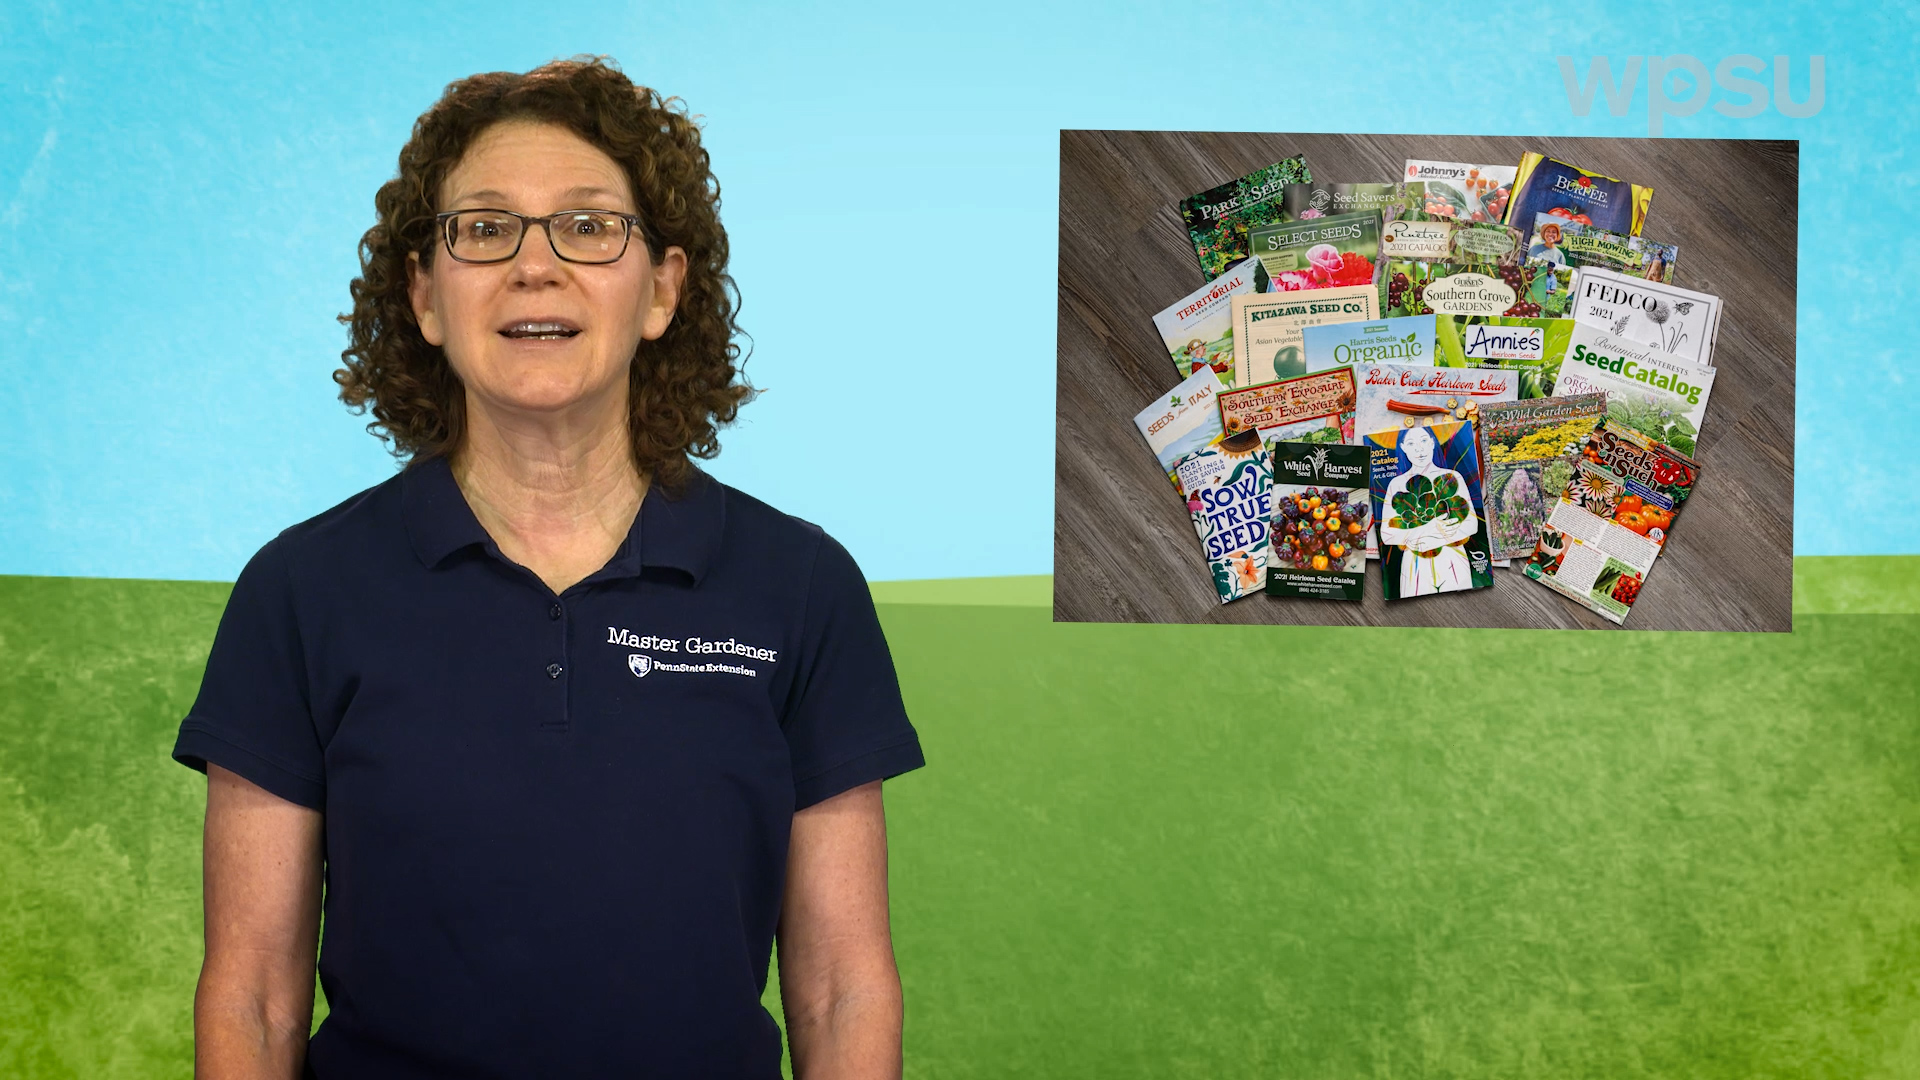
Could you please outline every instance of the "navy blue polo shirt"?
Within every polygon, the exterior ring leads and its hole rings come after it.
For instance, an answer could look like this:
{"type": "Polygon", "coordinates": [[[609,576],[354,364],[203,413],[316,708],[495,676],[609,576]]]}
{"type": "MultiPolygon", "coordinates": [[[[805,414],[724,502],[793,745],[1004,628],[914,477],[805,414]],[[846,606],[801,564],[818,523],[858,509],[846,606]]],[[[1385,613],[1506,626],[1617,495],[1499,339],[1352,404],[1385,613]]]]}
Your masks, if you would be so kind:
{"type": "Polygon", "coordinates": [[[924,763],[865,581],[847,551],[821,531],[697,472],[678,498],[650,489],[627,538],[604,568],[557,596],[531,572],[505,558],[474,517],[443,459],[428,460],[275,538],[242,570],[220,624],[200,691],[172,755],[196,769],[215,762],[280,797],[325,813],[325,921],[318,971],[331,1013],[309,1044],[309,1074],[324,1078],[639,1076],[778,1077],[781,1033],[760,1003],[782,896],[791,822],[796,810],[924,763]]]}

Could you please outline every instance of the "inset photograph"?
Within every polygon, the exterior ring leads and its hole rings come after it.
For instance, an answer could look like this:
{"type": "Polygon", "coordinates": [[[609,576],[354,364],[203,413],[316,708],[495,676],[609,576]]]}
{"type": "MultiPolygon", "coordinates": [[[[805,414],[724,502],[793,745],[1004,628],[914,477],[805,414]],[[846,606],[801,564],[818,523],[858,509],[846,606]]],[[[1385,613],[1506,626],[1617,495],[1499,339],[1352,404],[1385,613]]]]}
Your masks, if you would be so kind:
{"type": "Polygon", "coordinates": [[[1798,142],[1786,141],[1095,131],[1061,132],[1054,619],[1064,621],[1743,631],[1791,631],[1798,142]]]}

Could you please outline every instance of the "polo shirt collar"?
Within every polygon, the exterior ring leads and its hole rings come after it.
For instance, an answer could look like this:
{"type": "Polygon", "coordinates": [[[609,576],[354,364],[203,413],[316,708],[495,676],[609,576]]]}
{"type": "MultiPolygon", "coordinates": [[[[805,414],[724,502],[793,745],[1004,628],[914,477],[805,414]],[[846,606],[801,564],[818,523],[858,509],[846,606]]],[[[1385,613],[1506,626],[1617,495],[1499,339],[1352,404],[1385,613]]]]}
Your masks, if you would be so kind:
{"type": "Polygon", "coordinates": [[[491,539],[472,512],[451,473],[450,464],[444,456],[436,455],[409,463],[401,477],[403,514],[407,531],[416,555],[428,568],[435,568],[456,551],[475,545],[490,546],[491,539]]]}
{"type": "Polygon", "coordinates": [[[670,493],[657,484],[650,485],[626,544],[605,569],[610,572],[625,558],[636,561],[628,573],[638,574],[642,567],[676,568],[698,585],[714,560],[724,535],[726,500],[723,486],[697,467],[690,467],[688,480],[680,490],[670,493]]]}
{"type": "MultiPolygon", "coordinates": [[[[684,488],[672,495],[656,484],[650,486],[628,535],[606,566],[589,577],[588,581],[638,576],[647,568],[668,568],[680,571],[698,584],[711,564],[722,535],[725,518],[725,493],[718,482],[695,466],[684,488]]],[[[427,568],[435,568],[456,552],[478,544],[498,557],[498,548],[476,518],[453,477],[448,459],[438,455],[409,465],[401,477],[404,521],[414,552],[427,568]]]]}

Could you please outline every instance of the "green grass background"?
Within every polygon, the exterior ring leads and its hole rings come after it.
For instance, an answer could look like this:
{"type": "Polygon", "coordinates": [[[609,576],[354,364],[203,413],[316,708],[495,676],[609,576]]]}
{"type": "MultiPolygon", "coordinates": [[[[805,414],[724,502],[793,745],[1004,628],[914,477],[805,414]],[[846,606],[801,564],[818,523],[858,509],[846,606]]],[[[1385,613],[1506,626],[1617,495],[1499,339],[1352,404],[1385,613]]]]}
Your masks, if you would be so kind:
{"type": "MultiPolygon", "coordinates": [[[[908,1077],[1491,1077],[1912,1078],[1920,1071],[1920,558],[1797,559],[1795,632],[1767,635],[1053,625],[1046,578],[879,584],[874,589],[930,766],[888,786],[896,942],[907,995],[908,1077]]],[[[179,717],[192,700],[226,585],[0,577],[0,1078],[189,1076],[190,1000],[199,958],[198,845],[205,781],[166,759],[179,717]]]]}

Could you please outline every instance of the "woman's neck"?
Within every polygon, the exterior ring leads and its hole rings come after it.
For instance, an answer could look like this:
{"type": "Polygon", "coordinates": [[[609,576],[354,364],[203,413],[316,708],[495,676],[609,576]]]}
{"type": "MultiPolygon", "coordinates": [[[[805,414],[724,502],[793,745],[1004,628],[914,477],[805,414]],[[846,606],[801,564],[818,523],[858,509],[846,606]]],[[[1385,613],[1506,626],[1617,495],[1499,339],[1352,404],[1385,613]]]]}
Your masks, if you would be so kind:
{"type": "Polygon", "coordinates": [[[634,468],[624,413],[595,422],[555,423],[548,421],[520,423],[498,417],[469,403],[466,437],[451,461],[453,475],[475,516],[507,557],[535,572],[557,594],[604,565],[627,536],[647,488],[647,480],[634,468]]]}

